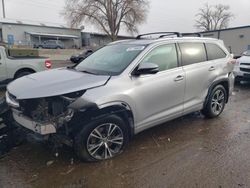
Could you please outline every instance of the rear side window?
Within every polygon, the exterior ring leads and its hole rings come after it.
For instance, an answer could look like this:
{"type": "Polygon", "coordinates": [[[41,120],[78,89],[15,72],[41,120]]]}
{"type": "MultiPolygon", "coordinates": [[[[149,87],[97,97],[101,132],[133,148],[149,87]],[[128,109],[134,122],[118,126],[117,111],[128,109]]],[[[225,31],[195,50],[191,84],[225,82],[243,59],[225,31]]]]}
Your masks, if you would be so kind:
{"type": "Polygon", "coordinates": [[[226,57],[226,53],[217,45],[215,44],[207,43],[206,46],[208,58],[208,60],[211,60],[224,58],[226,57]]]}
{"type": "Polygon", "coordinates": [[[206,57],[206,53],[205,48],[203,43],[199,43],[188,42],[184,43],[179,43],[180,51],[181,49],[182,64],[183,66],[192,64],[202,62],[207,61],[206,57]]]}

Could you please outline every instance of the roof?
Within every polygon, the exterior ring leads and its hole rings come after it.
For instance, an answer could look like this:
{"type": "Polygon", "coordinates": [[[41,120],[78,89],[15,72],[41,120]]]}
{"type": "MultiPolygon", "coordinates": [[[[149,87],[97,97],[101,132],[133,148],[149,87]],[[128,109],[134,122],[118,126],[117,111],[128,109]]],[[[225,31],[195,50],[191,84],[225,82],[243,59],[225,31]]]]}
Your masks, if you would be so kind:
{"type": "Polygon", "coordinates": [[[64,29],[68,29],[83,30],[80,28],[71,28],[65,24],[57,23],[42,22],[26,20],[22,20],[6,19],[0,19],[0,23],[5,24],[22,25],[33,26],[44,27],[59,28],[64,29]]]}
{"type": "Polygon", "coordinates": [[[35,36],[40,36],[53,37],[57,38],[58,36],[58,38],[71,39],[75,39],[80,38],[79,36],[71,35],[58,34],[54,33],[45,33],[31,32],[25,32],[25,33],[35,36]]]}
{"type": "Polygon", "coordinates": [[[223,31],[234,30],[241,29],[250,28],[250,25],[248,25],[246,26],[233,27],[231,28],[221,29],[208,31],[199,32],[202,33],[207,33],[216,32],[223,31]]]}

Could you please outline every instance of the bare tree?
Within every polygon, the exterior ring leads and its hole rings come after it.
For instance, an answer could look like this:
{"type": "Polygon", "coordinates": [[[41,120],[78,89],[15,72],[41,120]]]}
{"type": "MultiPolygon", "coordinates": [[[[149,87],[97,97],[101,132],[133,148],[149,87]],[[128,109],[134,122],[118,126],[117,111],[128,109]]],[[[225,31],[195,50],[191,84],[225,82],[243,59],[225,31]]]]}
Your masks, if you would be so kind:
{"type": "Polygon", "coordinates": [[[203,8],[199,9],[199,13],[197,14],[196,15],[197,19],[194,21],[196,22],[195,27],[200,30],[205,31],[215,30],[219,29],[223,29],[228,27],[229,23],[234,17],[234,16],[230,11],[230,7],[227,5],[217,4],[219,5],[211,5],[205,4],[203,8]]]}
{"type": "Polygon", "coordinates": [[[145,21],[149,5],[148,0],[66,0],[66,4],[63,13],[66,19],[70,24],[71,26],[75,26],[83,22],[87,22],[92,24],[98,27],[103,31],[109,36],[112,41],[116,40],[118,34],[122,26],[126,31],[132,33],[137,32],[137,24],[141,24],[145,21]]]}

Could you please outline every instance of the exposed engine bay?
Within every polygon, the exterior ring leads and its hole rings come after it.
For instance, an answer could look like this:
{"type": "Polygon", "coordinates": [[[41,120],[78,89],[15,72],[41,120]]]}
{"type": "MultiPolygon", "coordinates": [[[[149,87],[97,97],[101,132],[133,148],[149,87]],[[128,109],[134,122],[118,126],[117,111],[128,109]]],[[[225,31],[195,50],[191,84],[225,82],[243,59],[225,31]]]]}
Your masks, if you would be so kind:
{"type": "Polygon", "coordinates": [[[6,96],[9,101],[14,101],[15,104],[18,104],[18,107],[12,107],[13,112],[13,116],[17,123],[18,123],[31,130],[44,135],[46,134],[58,132],[55,131],[67,124],[72,118],[74,114],[74,110],[68,106],[73,103],[80,97],[84,94],[85,91],[79,91],[75,92],[58,96],[30,99],[16,100],[14,95],[9,93],[6,96]]]}
{"type": "Polygon", "coordinates": [[[61,116],[64,116],[69,113],[67,107],[70,103],[70,101],[66,100],[62,97],[53,97],[49,98],[33,99],[24,100],[20,101],[20,109],[24,115],[28,117],[37,122],[43,123],[46,122],[54,122],[58,120],[61,116]]]}

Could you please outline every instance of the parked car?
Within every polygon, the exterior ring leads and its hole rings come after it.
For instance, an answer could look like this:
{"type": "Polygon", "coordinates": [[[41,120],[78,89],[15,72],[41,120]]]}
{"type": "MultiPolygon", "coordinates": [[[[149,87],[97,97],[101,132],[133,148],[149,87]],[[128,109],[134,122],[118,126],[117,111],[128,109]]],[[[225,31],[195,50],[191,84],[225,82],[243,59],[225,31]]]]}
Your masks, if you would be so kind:
{"type": "Polygon", "coordinates": [[[5,85],[14,79],[16,79],[29,74],[46,70],[51,68],[51,62],[48,58],[42,57],[26,56],[28,57],[15,57],[9,56],[9,50],[4,48],[5,47],[0,46],[0,58],[1,56],[0,63],[0,85],[5,85]]]}
{"type": "Polygon", "coordinates": [[[235,68],[234,69],[235,78],[236,82],[245,81],[250,81],[250,50],[246,51],[245,51],[240,58],[237,59],[235,68]]]}
{"type": "Polygon", "coordinates": [[[38,48],[51,49],[64,49],[65,47],[63,43],[59,40],[46,40],[48,41],[44,41],[43,43],[38,44],[34,44],[34,48],[38,48]]]}
{"type": "Polygon", "coordinates": [[[86,58],[93,53],[93,50],[89,49],[90,50],[85,51],[80,54],[76,55],[73,55],[70,57],[70,61],[76,64],[80,63],[82,61],[86,58]]]}
{"type": "Polygon", "coordinates": [[[222,41],[216,39],[193,37],[178,37],[166,37],[162,36],[158,39],[143,39],[143,36],[138,36],[137,39],[113,42],[100,49],[74,67],[63,68],[30,75],[17,80],[8,85],[6,95],[7,104],[12,107],[14,120],[21,126],[42,136],[46,139],[50,138],[65,143],[74,147],[77,154],[83,161],[96,161],[108,159],[116,156],[122,152],[132,136],[142,131],[178,117],[200,110],[206,117],[215,118],[221,114],[233,89],[234,78],[233,71],[232,57],[225,47],[222,41]]]}

